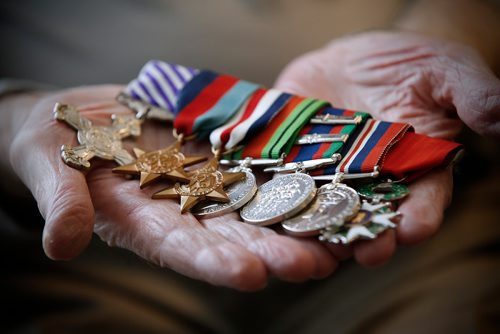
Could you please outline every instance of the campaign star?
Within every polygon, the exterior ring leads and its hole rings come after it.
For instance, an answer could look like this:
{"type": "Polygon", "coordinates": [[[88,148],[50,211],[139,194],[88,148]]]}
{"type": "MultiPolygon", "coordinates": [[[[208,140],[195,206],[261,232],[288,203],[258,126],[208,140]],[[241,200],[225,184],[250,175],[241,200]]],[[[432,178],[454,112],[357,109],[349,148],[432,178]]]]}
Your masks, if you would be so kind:
{"type": "Polygon", "coordinates": [[[162,177],[164,177],[183,182],[189,182],[190,178],[187,172],[184,171],[183,167],[193,165],[205,160],[205,157],[197,156],[186,157],[180,150],[180,142],[176,143],[159,150],[148,152],[135,148],[134,151],[137,159],[131,163],[126,165],[117,167],[113,169],[114,173],[140,176],[140,188],[143,188],[162,177]]]}
{"type": "Polygon", "coordinates": [[[230,173],[228,172],[222,172],[218,170],[218,160],[213,157],[206,165],[199,169],[188,173],[189,177],[189,184],[182,184],[176,183],[175,186],[171,187],[156,193],[153,196],[154,199],[175,199],[180,197],[181,213],[185,213],[198,203],[205,200],[221,202],[229,202],[229,198],[223,188],[242,179],[247,175],[243,172],[230,173]]]}

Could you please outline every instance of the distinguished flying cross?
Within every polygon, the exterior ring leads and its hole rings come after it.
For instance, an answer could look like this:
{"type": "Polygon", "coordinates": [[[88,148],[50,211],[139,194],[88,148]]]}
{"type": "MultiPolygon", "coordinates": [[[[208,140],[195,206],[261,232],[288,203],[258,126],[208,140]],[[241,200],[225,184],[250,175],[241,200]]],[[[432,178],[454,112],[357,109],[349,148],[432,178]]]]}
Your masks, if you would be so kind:
{"type": "Polygon", "coordinates": [[[89,160],[96,157],[108,160],[113,160],[122,165],[131,163],[134,159],[122,146],[122,139],[131,136],[139,136],[141,132],[141,121],[133,116],[116,115],[112,115],[112,126],[94,126],[91,121],[81,116],[75,106],[57,103],[54,108],[54,115],[55,119],[65,122],[77,130],[77,138],[80,145],[73,147],[69,145],[63,145],[61,148],[61,156],[64,162],[73,168],[82,169],[88,169],[91,165],[89,160]]]}

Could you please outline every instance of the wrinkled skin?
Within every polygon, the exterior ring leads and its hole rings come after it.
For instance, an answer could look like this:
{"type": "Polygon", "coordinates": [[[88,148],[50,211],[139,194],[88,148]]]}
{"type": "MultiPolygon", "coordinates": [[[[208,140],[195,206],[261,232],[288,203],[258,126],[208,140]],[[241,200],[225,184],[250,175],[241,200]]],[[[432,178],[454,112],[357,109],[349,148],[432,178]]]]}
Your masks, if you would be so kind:
{"type": "MultiPolygon", "coordinates": [[[[500,137],[500,82],[474,50],[465,46],[410,33],[392,32],[371,32],[348,37],[334,41],[325,47],[307,54],[290,63],[277,80],[276,87],[295,93],[327,100],[336,106],[369,112],[377,119],[395,122],[411,123],[417,132],[444,139],[453,139],[459,132],[463,123],[482,135],[500,137]]],[[[427,239],[437,230],[443,219],[443,212],[451,200],[452,184],[451,168],[430,173],[410,185],[411,195],[398,209],[404,215],[396,231],[387,231],[377,240],[359,243],[349,248],[333,247],[337,255],[341,250],[345,257],[353,253],[358,262],[368,266],[380,264],[388,260],[395,249],[396,243],[411,244],[427,239]]]]}
{"type": "MultiPolygon", "coordinates": [[[[110,245],[125,248],[158,265],[170,268],[188,276],[215,284],[243,290],[254,290],[264,287],[270,274],[289,281],[298,281],[326,276],[332,272],[336,264],[334,257],[321,243],[308,240],[295,240],[286,236],[282,236],[271,230],[241,223],[235,213],[212,219],[207,219],[200,222],[190,214],[180,214],[179,202],[172,200],[151,200],[151,194],[166,187],[168,183],[159,184],[140,190],[138,180],[128,180],[111,172],[114,163],[92,160],[92,169],[85,174],[65,165],[61,159],[59,151],[61,144],[76,144],[75,131],[65,124],[53,119],[52,110],[57,101],[76,105],[84,116],[92,120],[94,124],[108,125],[110,114],[131,113],[128,109],[113,101],[122,86],[92,86],[62,91],[46,97],[36,104],[11,145],[11,159],[13,167],[36,198],[41,212],[46,222],[43,235],[43,247],[49,257],[55,259],[71,259],[83,251],[90,239],[93,231],[110,245]]],[[[148,122],[143,125],[143,133],[138,140],[127,142],[127,148],[137,147],[150,150],[166,146],[173,141],[171,128],[165,124],[148,122]]],[[[184,154],[211,155],[210,148],[205,144],[188,144],[183,149],[184,154]]]]}
{"type": "MultiPolygon", "coordinates": [[[[450,199],[452,179],[450,170],[438,170],[427,175],[410,185],[411,195],[399,209],[404,215],[396,231],[387,231],[374,241],[360,242],[350,247],[326,245],[314,240],[285,237],[270,229],[242,224],[235,213],[216,218],[199,221],[189,214],[180,214],[178,202],[171,200],[151,200],[150,195],[166,185],[155,185],[140,191],[137,180],[127,180],[110,172],[113,163],[94,161],[92,169],[86,174],[68,167],[60,160],[59,149],[62,143],[75,143],[75,132],[66,125],[53,120],[52,109],[56,102],[75,104],[96,124],[108,124],[110,113],[130,113],[127,109],[112,102],[121,86],[93,86],[62,91],[46,96],[36,103],[13,140],[10,150],[10,160],[13,168],[32,192],[46,221],[43,236],[43,247],[49,257],[55,259],[71,259],[83,251],[94,232],[110,245],[125,248],[158,265],[168,267],[185,275],[215,284],[242,290],[255,290],[264,287],[270,275],[289,281],[299,281],[327,276],[333,272],[339,261],[354,255],[358,262],[367,266],[378,265],[388,260],[396,248],[396,243],[415,243],[430,237],[438,228],[450,199]]],[[[280,76],[276,86],[288,91],[329,100],[335,105],[371,112],[376,117],[384,120],[410,122],[422,133],[450,139],[460,130],[461,124],[453,110],[472,128],[486,134],[498,134],[498,122],[491,122],[498,114],[489,109],[498,101],[498,95],[486,95],[500,90],[498,82],[476,54],[468,49],[413,35],[375,33],[350,37],[333,43],[325,48],[306,55],[291,63],[280,76]]],[[[148,122],[143,128],[142,137],[126,145],[155,150],[171,142],[170,130],[166,125],[148,122]]],[[[209,146],[188,144],[183,152],[209,155],[209,146]]]]}
{"type": "Polygon", "coordinates": [[[500,137],[500,82],[474,50],[465,46],[410,33],[392,32],[371,32],[337,40],[323,48],[307,54],[293,61],[282,73],[277,82],[277,87],[296,93],[328,100],[334,105],[370,112],[376,118],[388,121],[411,123],[417,131],[434,137],[452,139],[460,131],[461,120],[474,131],[485,136],[500,137]]]}

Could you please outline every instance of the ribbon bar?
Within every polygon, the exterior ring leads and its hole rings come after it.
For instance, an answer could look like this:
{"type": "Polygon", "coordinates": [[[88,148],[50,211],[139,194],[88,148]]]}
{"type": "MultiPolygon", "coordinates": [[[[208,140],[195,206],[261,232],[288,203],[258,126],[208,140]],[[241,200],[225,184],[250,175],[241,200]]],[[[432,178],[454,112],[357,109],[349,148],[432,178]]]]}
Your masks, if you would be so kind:
{"type": "Polygon", "coordinates": [[[359,115],[349,115],[351,116],[343,115],[324,114],[322,115],[317,115],[310,120],[310,124],[325,124],[334,125],[359,124],[363,121],[363,117],[359,115]]]}
{"type": "Polygon", "coordinates": [[[322,143],[327,143],[340,142],[345,143],[349,137],[348,135],[344,134],[322,134],[314,133],[312,134],[308,134],[302,135],[297,139],[296,144],[299,145],[315,144],[322,143]]]}

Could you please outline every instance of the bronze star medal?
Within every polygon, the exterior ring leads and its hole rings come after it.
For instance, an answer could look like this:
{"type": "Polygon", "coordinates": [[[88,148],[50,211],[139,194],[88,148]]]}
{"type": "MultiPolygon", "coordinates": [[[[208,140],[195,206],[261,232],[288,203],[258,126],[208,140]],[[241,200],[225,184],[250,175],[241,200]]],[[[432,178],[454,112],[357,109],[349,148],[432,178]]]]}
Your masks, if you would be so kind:
{"type": "Polygon", "coordinates": [[[186,157],[180,150],[181,143],[179,141],[167,147],[156,151],[146,152],[136,148],[134,152],[137,158],[134,162],[126,165],[117,167],[113,169],[113,173],[135,175],[140,175],[140,187],[141,189],[160,178],[164,177],[183,182],[190,182],[190,176],[184,171],[183,167],[193,165],[205,160],[207,158],[198,156],[186,157]]]}
{"type": "Polygon", "coordinates": [[[168,188],[153,195],[153,199],[175,199],[180,197],[181,213],[185,213],[198,203],[205,200],[209,200],[221,202],[228,202],[229,198],[223,188],[246,177],[245,172],[240,172],[232,173],[218,171],[218,160],[215,156],[203,167],[189,173],[189,184],[182,184],[176,183],[174,187],[168,188]]]}

